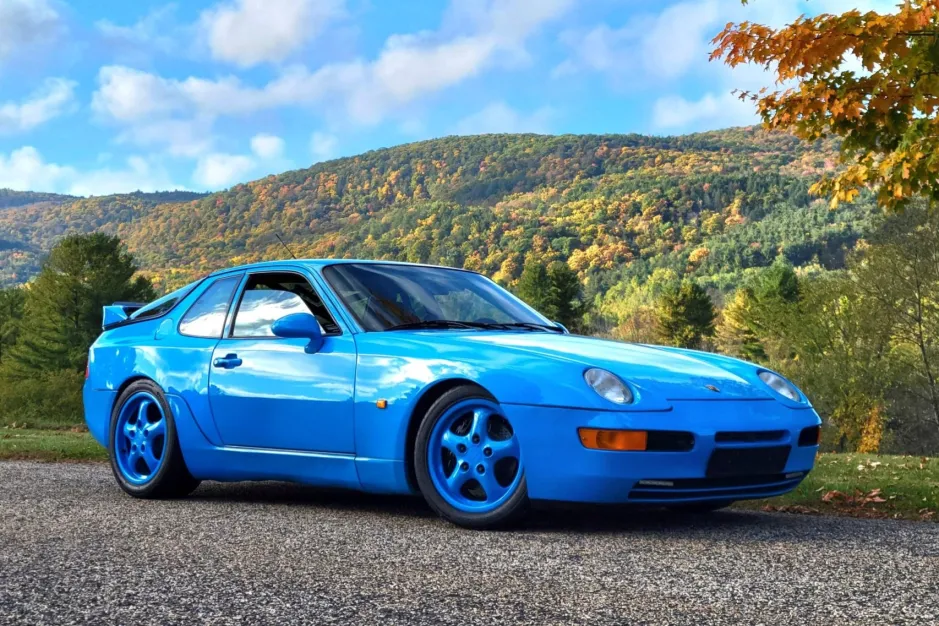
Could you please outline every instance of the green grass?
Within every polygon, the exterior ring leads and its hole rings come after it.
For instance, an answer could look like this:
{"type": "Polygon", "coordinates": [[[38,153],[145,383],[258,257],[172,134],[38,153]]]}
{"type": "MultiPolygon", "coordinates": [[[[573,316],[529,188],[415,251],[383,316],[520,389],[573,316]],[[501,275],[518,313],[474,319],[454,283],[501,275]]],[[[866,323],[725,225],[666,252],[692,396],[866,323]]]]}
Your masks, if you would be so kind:
{"type": "Polygon", "coordinates": [[[45,430],[0,428],[0,459],[23,459],[47,461],[103,461],[107,459],[106,450],[96,442],[88,432],[79,432],[64,430],[45,430]]]}
{"type": "MultiPolygon", "coordinates": [[[[858,454],[821,454],[815,469],[796,490],[783,496],[771,499],[740,502],[736,507],[809,514],[845,515],[862,517],[939,520],[939,458],[858,454]]],[[[71,430],[46,430],[0,428],[0,459],[26,459],[48,461],[106,461],[106,452],[88,433],[71,430]]]]}
{"type": "Polygon", "coordinates": [[[939,458],[861,454],[823,454],[818,457],[816,467],[797,489],[790,493],[773,499],[742,502],[737,505],[746,508],[814,514],[831,514],[863,517],[917,519],[939,521],[939,458]]]}

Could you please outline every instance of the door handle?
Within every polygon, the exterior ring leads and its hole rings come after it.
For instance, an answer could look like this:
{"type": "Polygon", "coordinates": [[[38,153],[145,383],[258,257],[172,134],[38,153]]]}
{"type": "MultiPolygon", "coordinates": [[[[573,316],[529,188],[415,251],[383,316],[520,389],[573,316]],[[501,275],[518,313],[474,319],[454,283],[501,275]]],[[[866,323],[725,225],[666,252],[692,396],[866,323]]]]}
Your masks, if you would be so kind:
{"type": "Polygon", "coordinates": [[[242,359],[238,358],[236,353],[229,353],[223,357],[215,358],[213,362],[214,367],[226,369],[231,369],[242,365],[242,359]]]}

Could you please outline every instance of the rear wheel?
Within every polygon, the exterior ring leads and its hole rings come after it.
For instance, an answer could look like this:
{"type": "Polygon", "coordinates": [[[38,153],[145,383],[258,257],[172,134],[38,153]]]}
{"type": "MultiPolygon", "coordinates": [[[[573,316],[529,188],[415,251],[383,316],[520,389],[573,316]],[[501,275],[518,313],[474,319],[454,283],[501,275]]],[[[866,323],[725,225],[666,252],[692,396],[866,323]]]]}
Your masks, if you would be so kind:
{"type": "Polygon", "coordinates": [[[131,383],[121,394],[112,411],[110,426],[109,452],[112,470],[121,488],[130,495],[141,498],[181,497],[189,494],[199,485],[199,481],[192,477],[185,465],[179,445],[172,413],[160,387],[148,379],[131,383]]]}
{"type": "Polygon", "coordinates": [[[479,387],[464,385],[446,392],[430,408],[420,424],[415,443],[415,472],[419,488],[430,506],[449,521],[468,528],[489,529],[507,525],[519,521],[528,510],[528,499],[520,444],[511,424],[494,398],[479,387]]]}

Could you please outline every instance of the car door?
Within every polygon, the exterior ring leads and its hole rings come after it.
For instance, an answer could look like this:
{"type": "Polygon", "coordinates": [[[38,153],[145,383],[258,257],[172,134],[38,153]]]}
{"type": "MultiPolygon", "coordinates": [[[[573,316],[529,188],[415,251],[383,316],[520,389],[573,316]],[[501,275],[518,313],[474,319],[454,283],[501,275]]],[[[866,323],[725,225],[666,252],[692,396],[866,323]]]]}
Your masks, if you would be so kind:
{"type": "Polygon", "coordinates": [[[354,453],[353,400],[356,355],[354,337],[341,328],[326,306],[307,274],[300,270],[253,271],[245,277],[224,336],[215,348],[209,379],[209,398],[214,419],[224,445],[270,449],[346,453],[354,453]],[[305,352],[309,340],[275,337],[270,327],[278,318],[298,312],[314,314],[324,333],[323,348],[312,354],[305,352]]]}

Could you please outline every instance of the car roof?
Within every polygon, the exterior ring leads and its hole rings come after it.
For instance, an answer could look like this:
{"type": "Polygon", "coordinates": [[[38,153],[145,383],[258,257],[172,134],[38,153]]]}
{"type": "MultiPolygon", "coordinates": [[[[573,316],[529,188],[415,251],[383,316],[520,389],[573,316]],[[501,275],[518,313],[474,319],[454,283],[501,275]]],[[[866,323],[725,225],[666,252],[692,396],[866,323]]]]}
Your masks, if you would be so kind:
{"type": "Polygon", "coordinates": [[[312,268],[319,269],[330,265],[343,264],[377,264],[436,268],[461,271],[472,273],[479,273],[468,269],[445,266],[404,262],[388,260],[350,259],[280,259],[230,267],[213,272],[210,276],[237,271],[271,268],[275,268],[279,266],[303,265],[312,268]]]}

